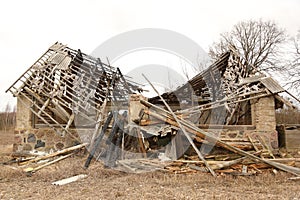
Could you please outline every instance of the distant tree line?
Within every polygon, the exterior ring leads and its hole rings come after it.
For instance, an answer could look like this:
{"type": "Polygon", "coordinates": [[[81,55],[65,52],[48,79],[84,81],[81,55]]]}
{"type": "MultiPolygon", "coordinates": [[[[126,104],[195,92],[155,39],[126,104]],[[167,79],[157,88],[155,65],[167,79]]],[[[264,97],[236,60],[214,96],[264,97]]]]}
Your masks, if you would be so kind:
{"type": "Polygon", "coordinates": [[[300,110],[298,109],[291,109],[285,108],[287,109],[281,109],[276,112],[276,120],[277,124],[300,124],[300,110]]]}
{"type": "Polygon", "coordinates": [[[16,108],[14,105],[13,109],[8,102],[7,104],[4,111],[2,112],[0,112],[0,130],[2,130],[6,131],[14,128],[16,124],[16,108]]]}

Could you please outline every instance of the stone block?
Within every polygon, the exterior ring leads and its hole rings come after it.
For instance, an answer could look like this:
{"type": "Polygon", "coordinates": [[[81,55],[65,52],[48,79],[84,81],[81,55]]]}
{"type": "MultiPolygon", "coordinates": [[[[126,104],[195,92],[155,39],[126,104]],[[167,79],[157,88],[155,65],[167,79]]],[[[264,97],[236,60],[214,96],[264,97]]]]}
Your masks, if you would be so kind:
{"type": "Polygon", "coordinates": [[[37,143],[36,143],[34,148],[36,149],[41,147],[45,147],[45,142],[41,140],[37,140],[37,143]]]}
{"type": "Polygon", "coordinates": [[[29,144],[24,144],[23,146],[23,150],[26,151],[31,151],[33,149],[31,145],[29,144]]]}
{"type": "Polygon", "coordinates": [[[60,150],[64,149],[65,145],[61,142],[59,142],[55,144],[55,148],[58,150],[60,150]]]}
{"type": "Polygon", "coordinates": [[[30,143],[35,143],[36,142],[36,138],[35,134],[31,133],[29,133],[27,137],[27,142],[30,143]]]}
{"type": "Polygon", "coordinates": [[[14,143],[17,144],[22,144],[23,140],[23,136],[19,135],[15,135],[14,139],[14,143]]]}

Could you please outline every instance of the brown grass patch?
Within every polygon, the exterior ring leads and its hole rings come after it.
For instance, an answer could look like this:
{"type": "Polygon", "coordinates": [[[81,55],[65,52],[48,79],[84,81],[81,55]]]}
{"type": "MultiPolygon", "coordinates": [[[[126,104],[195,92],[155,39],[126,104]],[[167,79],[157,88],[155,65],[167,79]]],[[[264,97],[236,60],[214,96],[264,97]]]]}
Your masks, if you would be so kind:
{"type": "Polygon", "coordinates": [[[15,135],[13,130],[3,131],[5,130],[0,130],[0,145],[6,145],[13,144],[14,142],[14,137],[15,135]]]}

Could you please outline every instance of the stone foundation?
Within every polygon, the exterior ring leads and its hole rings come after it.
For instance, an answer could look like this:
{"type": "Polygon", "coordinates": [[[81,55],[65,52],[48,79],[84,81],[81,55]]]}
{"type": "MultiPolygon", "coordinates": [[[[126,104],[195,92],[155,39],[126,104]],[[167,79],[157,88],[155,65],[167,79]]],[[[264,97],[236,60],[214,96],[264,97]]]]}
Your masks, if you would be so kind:
{"type": "Polygon", "coordinates": [[[271,150],[275,150],[278,149],[278,137],[277,132],[276,130],[270,131],[258,131],[254,129],[252,130],[251,130],[235,129],[237,130],[231,129],[230,130],[225,128],[223,129],[203,129],[206,131],[214,134],[214,135],[222,140],[223,139],[243,139],[248,140],[248,136],[249,136],[254,140],[259,140],[259,141],[263,140],[265,143],[265,144],[269,146],[271,150]]]}
{"type": "Polygon", "coordinates": [[[67,134],[63,137],[58,135],[53,129],[45,128],[38,128],[40,129],[17,130],[15,132],[15,141],[13,147],[13,152],[26,152],[34,150],[48,152],[61,150],[68,147],[76,145],[83,142],[90,142],[92,130],[70,130],[71,134],[67,134]]]}

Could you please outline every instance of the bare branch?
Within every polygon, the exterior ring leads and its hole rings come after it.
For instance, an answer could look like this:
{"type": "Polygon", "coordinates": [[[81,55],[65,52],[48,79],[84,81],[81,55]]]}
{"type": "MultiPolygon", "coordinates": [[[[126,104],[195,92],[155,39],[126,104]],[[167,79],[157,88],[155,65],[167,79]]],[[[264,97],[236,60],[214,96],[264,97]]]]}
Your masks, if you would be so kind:
{"type": "Polygon", "coordinates": [[[214,60],[223,53],[228,50],[227,47],[228,45],[235,46],[240,53],[242,57],[248,65],[253,66],[255,71],[262,71],[275,70],[280,67],[279,62],[278,55],[280,55],[280,48],[282,44],[286,41],[286,36],[284,31],[277,26],[274,22],[268,21],[264,21],[260,20],[256,21],[251,20],[238,23],[233,28],[231,32],[221,34],[221,38],[219,42],[213,44],[210,48],[209,54],[214,60]]]}

